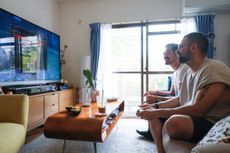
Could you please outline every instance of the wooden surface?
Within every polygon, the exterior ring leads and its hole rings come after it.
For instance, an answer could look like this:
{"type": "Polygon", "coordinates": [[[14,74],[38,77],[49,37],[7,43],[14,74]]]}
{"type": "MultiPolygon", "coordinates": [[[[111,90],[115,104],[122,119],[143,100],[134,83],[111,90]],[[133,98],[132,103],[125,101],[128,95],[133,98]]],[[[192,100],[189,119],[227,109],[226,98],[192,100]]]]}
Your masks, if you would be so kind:
{"type": "Polygon", "coordinates": [[[66,106],[72,105],[74,101],[74,92],[71,88],[71,90],[63,90],[63,91],[59,93],[59,111],[64,111],[66,106]]]}
{"type": "Polygon", "coordinates": [[[68,112],[64,111],[55,114],[49,117],[46,121],[44,127],[44,135],[49,138],[67,139],[72,140],[90,141],[101,142],[105,141],[106,139],[109,135],[111,131],[119,119],[121,115],[124,110],[124,101],[119,100],[115,102],[110,102],[106,104],[106,110],[107,116],[96,117],[95,115],[98,111],[98,108],[96,103],[92,103],[91,106],[86,107],[82,107],[82,109],[81,113],[77,116],[71,116],[68,112]],[[119,112],[117,116],[113,119],[111,124],[107,125],[105,122],[110,114],[117,108],[119,109],[119,112]]]}
{"type": "Polygon", "coordinates": [[[51,115],[58,112],[59,109],[57,108],[59,108],[58,103],[59,105],[58,93],[50,93],[52,94],[48,94],[44,96],[44,104],[45,102],[44,106],[46,107],[44,107],[45,111],[44,109],[45,114],[44,115],[45,119],[49,117],[51,115]]]}
{"type": "Polygon", "coordinates": [[[34,95],[29,96],[29,102],[30,100],[29,107],[28,126],[27,130],[29,131],[39,126],[44,124],[45,120],[51,115],[55,113],[59,112],[60,108],[63,110],[64,107],[69,105],[73,104],[73,89],[65,89],[65,90],[53,92],[45,93],[34,95]]]}
{"type": "Polygon", "coordinates": [[[28,125],[28,130],[30,130],[35,127],[39,126],[43,121],[44,117],[44,109],[43,96],[35,96],[37,97],[32,96],[34,97],[29,97],[29,108],[28,125]]]}

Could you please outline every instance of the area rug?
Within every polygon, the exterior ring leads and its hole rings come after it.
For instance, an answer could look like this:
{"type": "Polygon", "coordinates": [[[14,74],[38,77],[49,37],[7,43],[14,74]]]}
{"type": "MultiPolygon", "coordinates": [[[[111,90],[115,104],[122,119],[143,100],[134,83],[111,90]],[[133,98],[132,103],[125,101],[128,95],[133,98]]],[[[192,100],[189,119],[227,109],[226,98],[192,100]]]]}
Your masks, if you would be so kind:
{"type": "MultiPolygon", "coordinates": [[[[147,129],[147,122],[143,120],[135,119],[120,119],[108,138],[104,143],[97,143],[97,152],[100,153],[154,153],[156,152],[156,148],[154,143],[141,137],[136,133],[136,129],[144,130],[147,129]]],[[[24,146],[20,152],[21,153],[62,153],[63,146],[64,140],[46,138],[43,134],[41,136],[29,143],[25,145],[24,146]]],[[[93,144],[92,142],[76,141],[67,140],[66,143],[65,153],[94,153],[93,144]]]]}

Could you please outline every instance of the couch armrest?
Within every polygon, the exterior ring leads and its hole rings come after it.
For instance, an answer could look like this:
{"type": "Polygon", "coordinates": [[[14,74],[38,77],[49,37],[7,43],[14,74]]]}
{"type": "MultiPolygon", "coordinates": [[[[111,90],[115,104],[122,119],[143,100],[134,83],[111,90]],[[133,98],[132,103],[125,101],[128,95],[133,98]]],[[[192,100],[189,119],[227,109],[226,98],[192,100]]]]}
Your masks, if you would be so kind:
{"type": "Polygon", "coordinates": [[[195,147],[192,149],[191,153],[226,153],[230,151],[230,144],[228,143],[219,143],[215,144],[211,144],[199,145],[195,147]]]}
{"type": "Polygon", "coordinates": [[[24,125],[25,128],[27,128],[28,119],[29,105],[29,99],[27,95],[21,94],[15,94],[13,95],[0,95],[0,122],[4,122],[17,123],[24,125]]]}
{"type": "Polygon", "coordinates": [[[195,146],[195,144],[180,140],[173,139],[169,137],[167,133],[166,133],[164,129],[162,132],[163,143],[164,147],[166,153],[190,153],[191,149],[195,146]]]}

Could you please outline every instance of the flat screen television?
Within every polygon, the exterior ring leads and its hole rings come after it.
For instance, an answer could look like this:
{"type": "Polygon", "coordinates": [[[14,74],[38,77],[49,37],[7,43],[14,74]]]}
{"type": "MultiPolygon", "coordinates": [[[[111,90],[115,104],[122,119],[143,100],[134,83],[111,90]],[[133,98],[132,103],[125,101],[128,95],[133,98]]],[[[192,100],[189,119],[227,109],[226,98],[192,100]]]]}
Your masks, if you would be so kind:
{"type": "Polygon", "coordinates": [[[60,36],[39,26],[32,23],[20,17],[0,8],[0,86],[22,85],[37,84],[43,84],[53,82],[60,82],[60,36]]]}

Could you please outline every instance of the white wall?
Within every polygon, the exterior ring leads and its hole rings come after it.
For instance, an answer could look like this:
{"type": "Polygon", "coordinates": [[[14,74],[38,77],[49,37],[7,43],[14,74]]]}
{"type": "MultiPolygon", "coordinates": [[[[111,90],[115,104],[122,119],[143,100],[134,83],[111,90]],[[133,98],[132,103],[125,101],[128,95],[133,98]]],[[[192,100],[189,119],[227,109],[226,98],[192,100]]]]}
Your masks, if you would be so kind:
{"type": "Polygon", "coordinates": [[[42,27],[58,34],[59,34],[59,3],[55,0],[0,0],[0,7],[8,11],[25,19],[42,27]]]}
{"type": "Polygon", "coordinates": [[[215,25],[215,36],[216,34],[215,43],[216,49],[215,54],[215,58],[222,61],[230,66],[230,25],[230,14],[223,14],[221,15],[217,15],[215,18],[214,27],[215,25]]]}
{"type": "Polygon", "coordinates": [[[65,58],[67,62],[64,67],[63,74],[64,78],[75,84],[79,87],[80,73],[80,62],[82,57],[86,55],[90,55],[90,31],[89,24],[96,22],[114,23],[136,21],[147,20],[151,20],[174,19],[180,17],[181,15],[182,0],[76,0],[71,2],[61,3],[60,5],[61,25],[61,29],[62,43],[69,45],[65,55],[65,58]]]}

